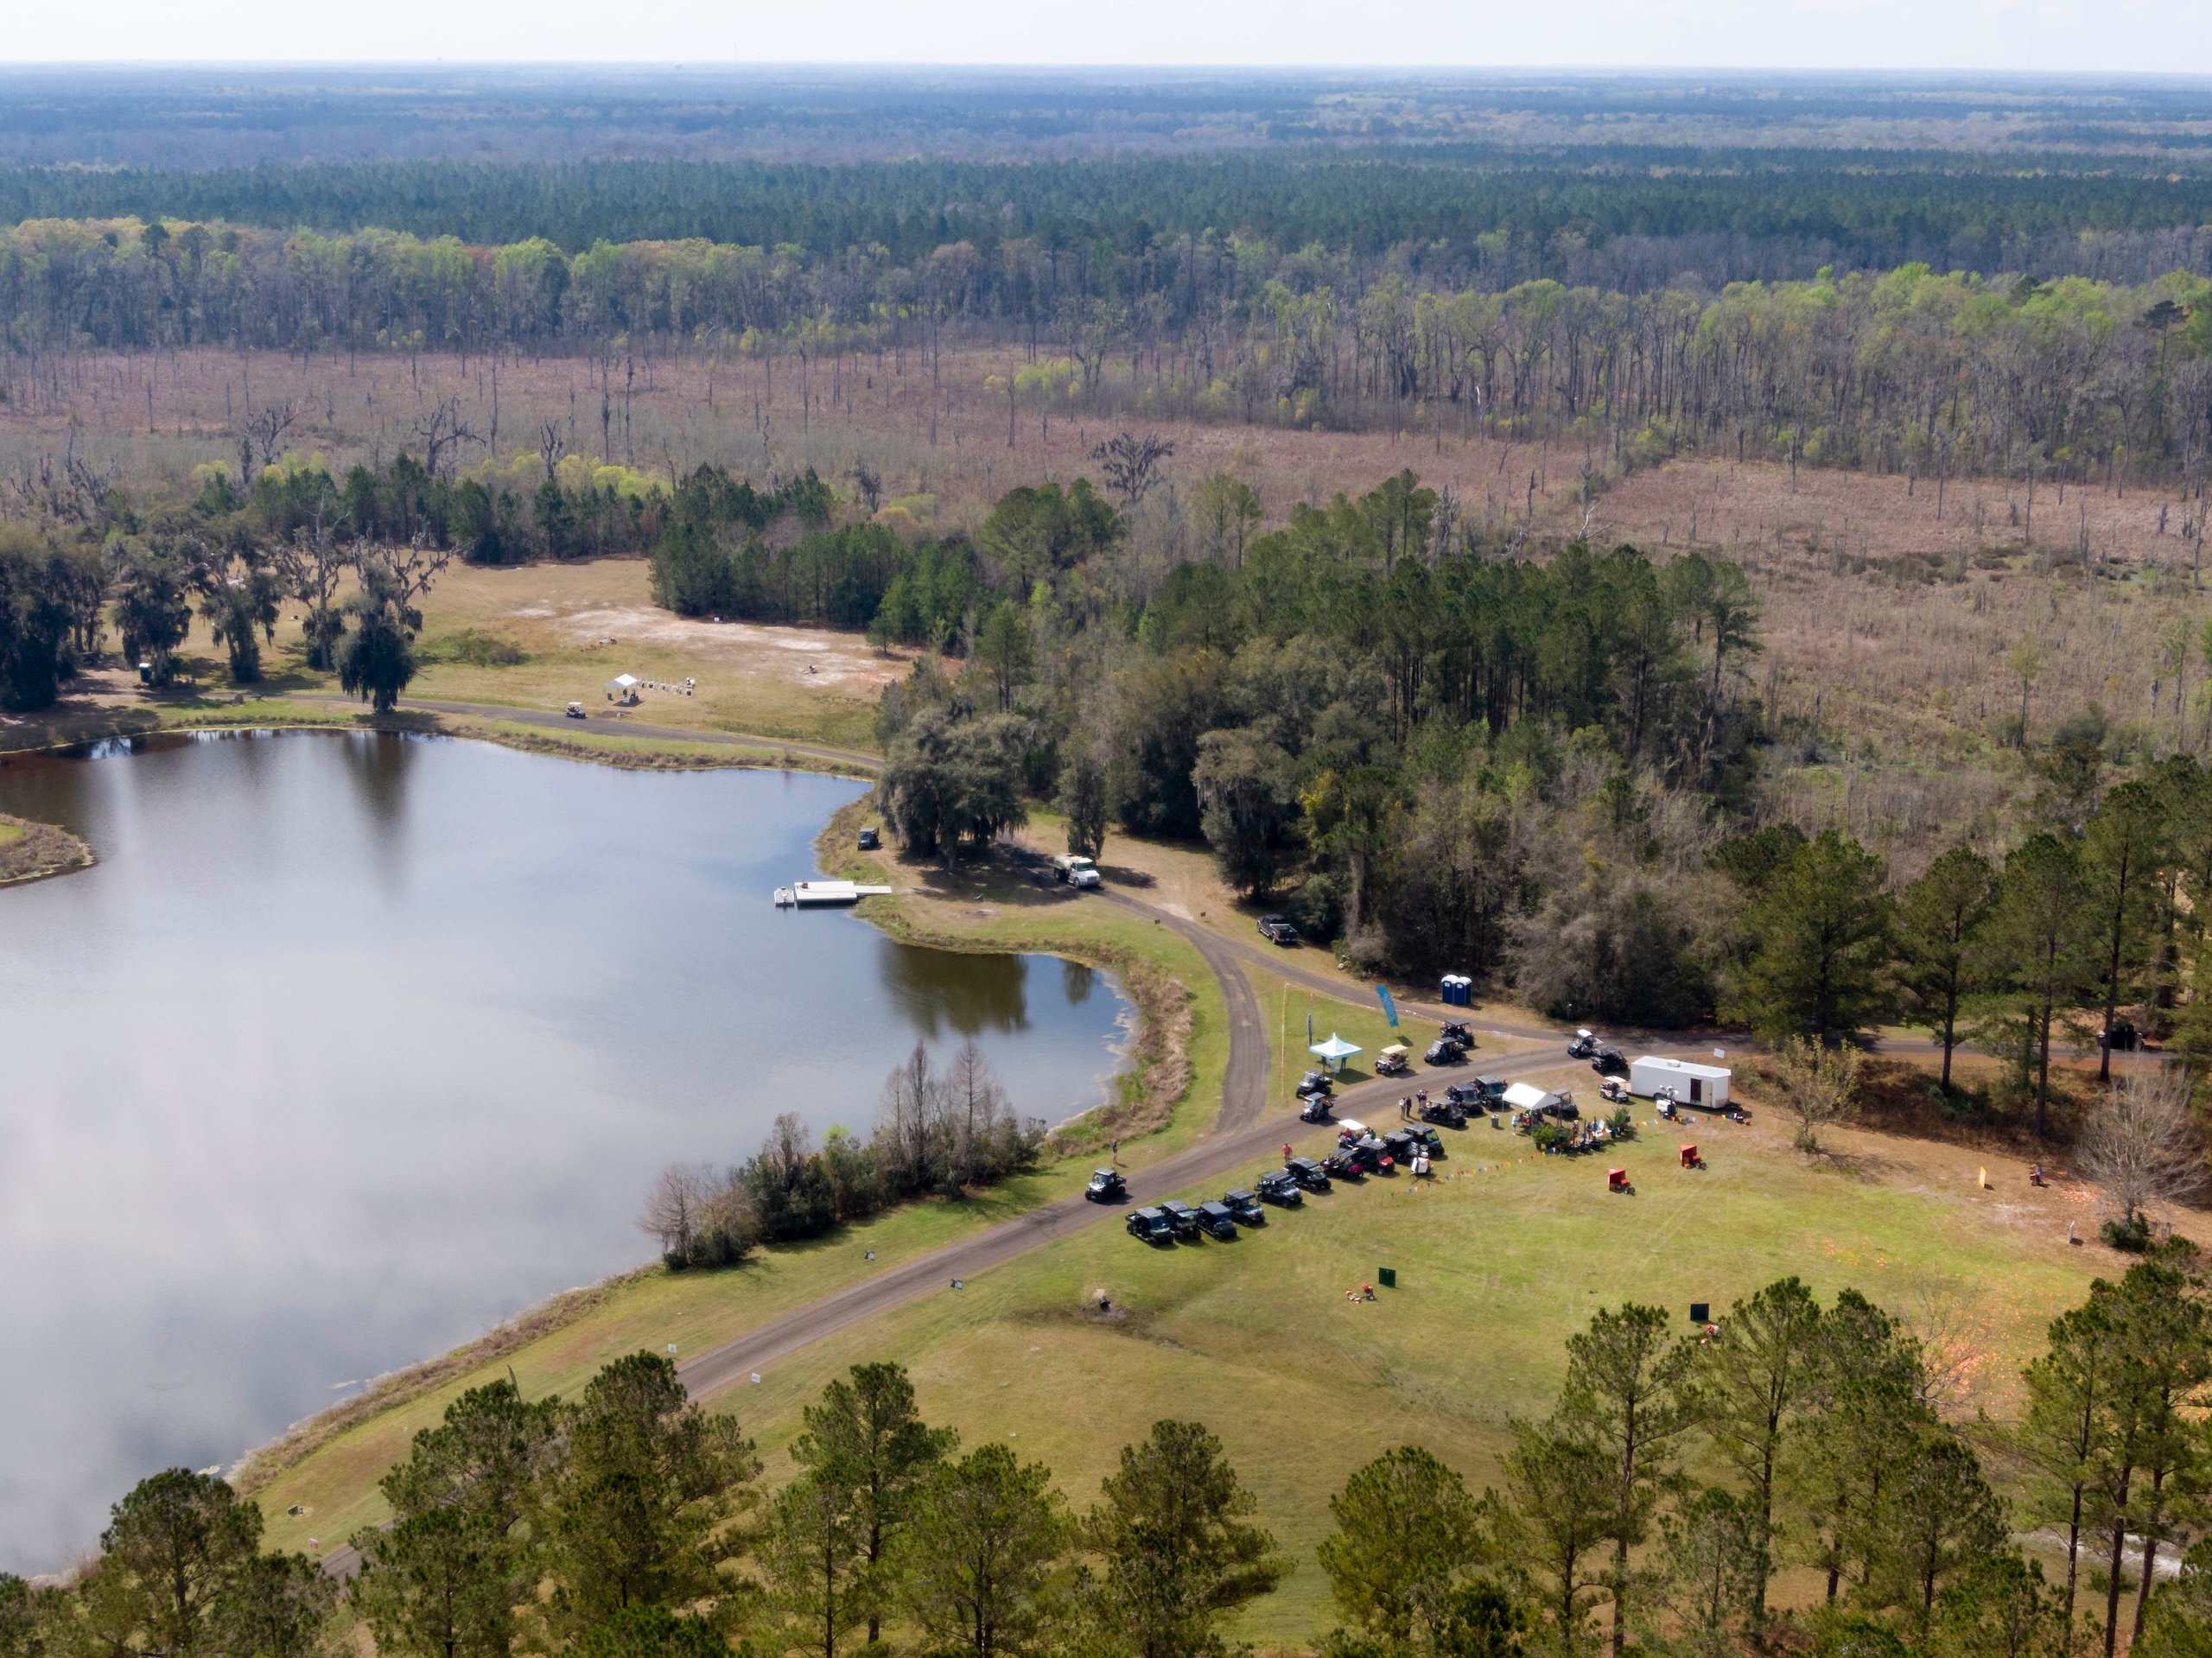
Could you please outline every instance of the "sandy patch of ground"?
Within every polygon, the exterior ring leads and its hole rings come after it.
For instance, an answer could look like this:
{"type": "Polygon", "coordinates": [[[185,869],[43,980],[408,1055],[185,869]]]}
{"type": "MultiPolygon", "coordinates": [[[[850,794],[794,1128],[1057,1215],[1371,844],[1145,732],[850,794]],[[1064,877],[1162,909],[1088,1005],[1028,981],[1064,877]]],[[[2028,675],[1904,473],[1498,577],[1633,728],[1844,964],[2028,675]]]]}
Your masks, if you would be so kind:
{"type": "Polygon", "coordinates": [[[810,687],[877,687],[902,677],[907,664],[898,657],[876,653],[860,637],[815,629],[736,622],[718,623],[686,619],[643,606],[586,609],[558,614],[546,606],[531,606],[512,613],[518,618],[553,620],[556,631],[570,644],[589,647],[611,638],[617,645],[599,647],[613,652],[622,645],[638,644],[679,649],[744,673],[790,675],[810,687]]]}

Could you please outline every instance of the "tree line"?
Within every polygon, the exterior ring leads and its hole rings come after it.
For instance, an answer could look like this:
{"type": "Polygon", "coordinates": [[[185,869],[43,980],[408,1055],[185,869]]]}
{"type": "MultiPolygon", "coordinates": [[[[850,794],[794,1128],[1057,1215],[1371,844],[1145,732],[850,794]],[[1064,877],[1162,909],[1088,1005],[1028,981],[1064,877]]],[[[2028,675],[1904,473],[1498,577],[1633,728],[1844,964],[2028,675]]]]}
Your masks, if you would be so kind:
{"type": "MultiPolygon", "coordinates": [[[[2204,1506],[2212,1334],[2201,1261],[2172,1244],[2054,1319],[2022,1376],[2017,1419],[1965,1420],[1948,1358],[1853,1289],[1824,1304],[1796,1277],[1770,1284],[1687,1336],[1656,1306],[1605,1307],[1567,1341],[1564,1378],[1548,1413],[1509,1419],[1497,1484],[1481,1490],[1419,1443],[1394,1445],[1352,1471],[1328,1502],[1330,1528],[1314,1552],[1337,1622],[1317,1643],[1327,1658],[1510,1658],[1641,1651],[1673,1658],[1777,1652],[2063,1658],[2090,1649],[2188,1658],[2212,1642],[2212,1553],[2204,1506]],[[2056,1581],[2016,1540],[2040,1527],[2066,1540],[2056,1581]]],[[[1255,1518],[1260,1504],[1217,1438],[1200,1423],[1164,1420],[1122,1452],[1088,1509],[1071,1505],[1049,1466],[925,1421],[911,1378],[894,1363],[857,1364],[807,1407],[778,1484],[734,1419],[690,1401],[670,1358],[641,1352],[610,1363],[573,1399],[526,1399],[511,1378],[462,1394],[380,1482],[391,1519],[353,1537],[360,1570],[344,1587],[304,1557],[264,1551],[259,1510],[221,1480],[175,1469],[145,1480],[115,1507],[97,1560],[69,1586],[36,1588],[0,1575],[0,1653],[158,1652],[169,1658],[317,1658],[339,1648],[340,1598],[388,1658],[498,1658],[530,1652],[638,1658],[901,1651],[982,1658],[1205,1658],[1230,1651],[1231,1619],[1300,1566],[1255,1518]]]]}
{"type": "MultiPolygon", "coordinates": [[[[0,168],[0,220],[149,219],[340,234],[378,229],[492,246],[542,237],[573,254],[601,242],[743,241],[835,260],[876,251],[910,268],[946,244],[968,241],[989,257],[1023,242],[1114,275],[1119,258],[1161,242],[1211,237],[1484,268],[1510,281],[1543,276],[1633,289],[1692,270],[1713,283],[1809,275],[1822,264],[1869,270],[1914,261],[2040,274],[2156,275],[2160,232],[2192,233],[2212,220],[2212,180],[2185,155],[2145,153],[2132,131],[2122,151],[2031,145],[1982,150],[1731,143],[1717,149],[1669,143],[1277,144],[1088,157],[855,159],[834,163],[586,159],[541,162],[427,160],[206,168],[73,167],[0,168]]],[[[1637,94],[1621,87],[1605,98],[1603,118],[1613,121],[1637,94]]],[[[1129,144],[1128,110],[1115,111],[1116,143],[1129,144]]]]}
{"type": "Polygon", "coordinates": [[[885,1080],[875,1130],[863,1138],[841,1128],[830,1129],[817,1149],[802,1119],[791,1113],[779,1115],[758,1153],[728,1168],[676,1164],[664,1172],[650,1194],[639,1224],[659,1243],[664,1262],[674,1270],[737,1265],[759,1245],[817,1237],[915,1197],[956,1198],[1036,1167],[1044,1138],[1044,1124],[1017,1115],[990,1061],[970,1039],[940,1072],[921,1043],[885,1080]]]}
{"type": "MultiPolygon", "coordinates": [[[[671,241],[593,244],[572,254],[542,237],[493,247],[374,231],[327,236],[189,223],[36,220],[0,232],[0,335],[18,355],[94,346],[141,352],[214,343],[302,351],[334,347],[796,355],[805,361],[923,353],[938,375],[945,338],[1023,342],[1033,365],[1007,388],[1047,418],[1052,403],[1300,429],[1316,422],[1576,437],[1613,472],[1690,447],[1823,465],[2014,477],[2025,486],[2154,476],[2199,484],[2212,430],[2212,279],[2200,251],[2131,284],[2083,276],[1998,275],[1924,262],[1739,283],[1668,280],[1640,289],[1485,268],[1423,245],[1386,260],[1241,235],[1150,236],[1134,249],[948,238],[901,262],[880,244],[817,257],[794,245],[671,241]]],[[[36,371],[20,365],[14,394],[36,395],[36,371]]]]}

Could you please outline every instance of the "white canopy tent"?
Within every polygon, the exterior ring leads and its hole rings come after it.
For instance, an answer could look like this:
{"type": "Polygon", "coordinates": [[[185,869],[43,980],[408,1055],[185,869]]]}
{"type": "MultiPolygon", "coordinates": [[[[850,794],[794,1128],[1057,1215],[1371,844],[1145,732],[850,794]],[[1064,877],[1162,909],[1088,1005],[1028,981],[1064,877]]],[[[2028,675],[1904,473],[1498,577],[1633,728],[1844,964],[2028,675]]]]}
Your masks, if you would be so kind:
{"type": "Polygon", "coordinates": [[[639,687],[645,683],[629,673],[624,673],[607,683],[606,689],[611,691],[627,691],[639,687]]]}
{"type": "Polygon", "coordinates": [[[1339,1069],[1344,1060],[1363,1051],[1361,1046],[1347,1042],[1333,1032],[1325,1041],[1311,1045],[1309,1052],[1321,1059],[1332,1069],[1339,1069]]]}

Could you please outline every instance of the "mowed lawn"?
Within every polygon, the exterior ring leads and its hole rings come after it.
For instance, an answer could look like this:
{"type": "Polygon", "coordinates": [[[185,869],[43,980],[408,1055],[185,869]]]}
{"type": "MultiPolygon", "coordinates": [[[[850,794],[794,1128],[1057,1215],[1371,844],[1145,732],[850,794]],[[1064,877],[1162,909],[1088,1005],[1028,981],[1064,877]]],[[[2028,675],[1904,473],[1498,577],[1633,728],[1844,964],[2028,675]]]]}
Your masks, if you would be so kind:
{"type": "Polygon", "coordinates": [[[772,1479],[786,1478],[798,1410],[844,1365],[894,1356],[913,1370],[925,1410],[973,1443],[993,1438],[1051,1464],[1071,1500],[1090,1501],[1120,1447],[1167,1416],[1201,1420],[1221,1436],[1297,1572],[1240,1621],[1239,1636],[1262,1643],[1308,1642],[1328,1625],[1327,1591],[1313,1552],[1328,1527],[1327,1500],[1355,1466],[1395,1444],[1423,1444],[1480,1485],[1495,1480],[1510,1419],[1548,1410],[1563,1369],[1563,1342],[1597,1308],[1630,1298],[1664,1305],[1688,1335],[1690,1301],[1726,1302],[1783,1274],[1798,1274],[1824,1296],[1852,1285],[1933,1334],[1970,1389],[1962,1404],[2006,1410],[2010,1381],[2052,1313],[2080,1297],[2092,1273],[2122,1266],[2101,1248],[2068,1248],[2064,1221],[2086,1211],[2058,1192],[2028,1193],[2023,1170],[2004,1169],[1998,1191],[1979,1191],[1969,1154],[1850,1134],[1848,1162],[1809,1164],[1764,1126],[1700,1130],[1708,1169],[1680,1170],[1675,1131],[1650,1129],[1611,1156],[1534,1159],[1524,1138],[1479,1126],[1452,1134],[1442,1178],[1418,1193],[1406,1177],[1341,1185],[1234,1242],[1143,1247],[1110,1222],[820,1344],[719,1398],[762,1443],[772,1479]],[[1400,1281],[1371,1305],[1345,1296],[1388,1265],[1400,1281]],[[1608,1162],[1630,1169],[1635,1197],[1605,1193],[1608,1162]]]}

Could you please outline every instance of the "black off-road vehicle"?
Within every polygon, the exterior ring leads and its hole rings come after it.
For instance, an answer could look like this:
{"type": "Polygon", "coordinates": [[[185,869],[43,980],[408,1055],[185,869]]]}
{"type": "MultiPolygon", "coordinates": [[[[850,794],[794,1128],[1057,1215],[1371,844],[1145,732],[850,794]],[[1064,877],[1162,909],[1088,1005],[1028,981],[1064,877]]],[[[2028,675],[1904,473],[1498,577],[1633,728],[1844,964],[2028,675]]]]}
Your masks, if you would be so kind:
{"type": "Polygon", "coordinates": [[[1237,1236],[1237,1228],[1235,1216],[1226,1204],[1217,1200],[1200,1204],[1197,1212],[1198,1228],[1217,1241],[1232,1241],[1237,1236]]]}
{"type": "Polygon", "coordinates": [[[1109,1169],[1095,1170],[1087,1185],[1084,1196],[1090,1201],[1101,1203],[1117,1203],[1125,1201],[1128,1194],[1125,1179],[1118,1172],[1109,1169]]]}
{"type": "Polygon", "coordinates": [[[1270,942],[1279,946],[1290,946],[1299,943],[1300,935],[1296,926],[1287,917],[1272,914],[1261,917],[1257,923],[1257,931],[1270,942]]]}
{"type": "Polygon", "coordinates": [[[1302,1194],[1298,1179],[1287,1170],[1268,1171],[1255,1178],[1256,1192],[1262,1201],[1285,1206],[1299,1206],[1302,1204],[1302,1194]]]}
{"type": "Polygon", "coordinates": [[[1176,1237],[1179,1240],[1194,1240],[1198,1236],[1200,1223],[1198,1213],[1189,1206],[1175,1200],[1167,1200],[1159,1205],[1170,1219],[1176,1237]]]}
{"type": "Polygon", "coordinates": [[[1320,1163],[1308,1158],[1294,1158],[1286,1164],[1285,1172],[1303,1191],[1326,1192],[1331,1190],[1331,1182],[1327,1170],[1320,1163]]]}
{"type": "Polygon", "coordinates": [[[1249,1189],[1232,1189],[1225,1193],[1222,1201],[1236,1221],[1244,1226],[1257,1226],[1267,1223],[1264,1209],[1257,1195],[1249,1189]]]}
{"type": "Polygon", "coordinates": [[[1171,1245],[1174,1241],[1174,1229],[1172,1221],[1164,1210],[1157,1207],[1146,1207],[1133,1210],[1127,1217],[1125,1226],[1131,1236],[1154,1245],[1171,1245]]]}

